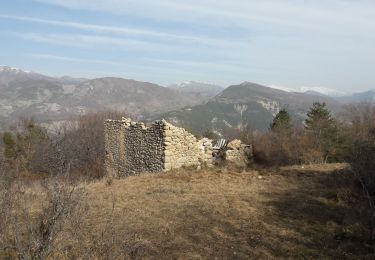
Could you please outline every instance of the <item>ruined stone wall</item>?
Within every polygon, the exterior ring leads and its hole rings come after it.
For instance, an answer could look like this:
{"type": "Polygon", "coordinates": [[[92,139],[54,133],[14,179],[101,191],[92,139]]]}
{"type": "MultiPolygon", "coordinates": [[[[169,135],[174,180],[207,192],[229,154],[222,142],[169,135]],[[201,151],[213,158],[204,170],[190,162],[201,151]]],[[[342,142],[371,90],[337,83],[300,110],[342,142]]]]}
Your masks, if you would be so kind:
{"type": "Polygon", "coordinates": [[[213,152],[213,140],[211,140],[207,138],[204,138],[199,141],[199,146],[201,151],[200,156],[200,158],[202,162],[206,166],[210,167],[214,165],[215,159],[213,152]]]}
{"type": "Polygon", "coordinates": [[[164,161],[163,122],[159,121],[152,124],[151,126],[147,127],[142,123],[133,122],[127,119],[121,120],[107,120],[105,123],[106,163],[107,174],[118,177],[133,175],[142,172],[159,172],[164,170],[164,161]]]}
{"type": "Polygon", "coordinates": [[[197,140],[195,136],[186,131],[185,129],[176,127],[164,121],[158,121],[147,127],[142,123],[137,123],[124,118],[121,120],[108,120],[105,122],[106,166],[107,174],[118,177],[132,175],[143,172],[157,172],[191,166],[200,166],[203,164],[209,166],[213,165],[214,159],[212,151],[212,141],[208,139],[197,140]]]}
{"type": "Polygon", "coordinates": [[[165,162],[164,166],[165,170],[177,169],[182,167],[195,166],[201,166],[201,164],[205,162],[208,166],[213,164],[212,146],[212,141],[206,139],[198,141],[196,137],[184,129],[176,127],[166,122],[165,121],[164,130],[165,158],[165,162]]]}
{"type": "Polygon", "coordinates": [[[245,166],[249,163],[251,158],[253,157],[253,153],[252,146],[243,144],[240,140],[233,140],[227,145],[225,153],[225,160],[229,162],[231,162],[239,166],[245,166]]]}

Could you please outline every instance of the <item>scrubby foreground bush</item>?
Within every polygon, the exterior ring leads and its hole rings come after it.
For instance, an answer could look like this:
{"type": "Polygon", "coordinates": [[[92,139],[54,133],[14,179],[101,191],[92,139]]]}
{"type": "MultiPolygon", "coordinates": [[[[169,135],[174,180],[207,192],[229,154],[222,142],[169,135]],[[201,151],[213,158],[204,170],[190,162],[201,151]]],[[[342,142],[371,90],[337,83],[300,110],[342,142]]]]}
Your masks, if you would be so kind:
{"type": "Polygon", "coordinates": [[[352,144],[349,160],[351,167],[351,175],[352,179],[350,182],[350,201],[353,207],[357,209],[358,217],[361,221],[363,228],[368,232],[368,243],[374,244],[375,215],[375,109],[369,104],[361,104],[357,106],[352,106],[348,108],[350,112],[352,123],[352,129],[351,140],[352,144]]]}
{"type": "Polygon", "coordinates": [[[67,175],[95,179],[103,177],[104,173],[104,121],[109,118],[120,118],[121,114],[117,112],[102,112],[104,113],[89,114],[82,116],[75,121],[67,122],[50,132],[45,128],[35,123],[33,119],[26,119],[22,120],[8,131],[2,134],[3,150],[1,162],[7,167],[8,172],[13,172],[15,175],[32,173],[36,176],[48,175],[46,176],[67,175]]]}
{"type": "Polygon", "coordinates": [[[98,211],[104,216],[100,219],[91,217],[89,211],[93,201],[88,198],[85,184],[74,185],[70,181],[68,176],[50,177],[41,181],[35,181],[31,184],[23,179],[8,178],[1,170],[0,180],[0,259],[108,259],[129,258],[142,255],[143,245],[136,237],[132,237],[122,229],[118,229],[118,221],[116,224],[113,215],[117,199],[109,193],[105,196],[110,198],[111,208],[98,211]],[[91,221],[98,223],[93,226],[91,221]]]}
{"type": "Polygon", "coordinates": [[[373,140],[363,141],[359,141],[354,144],[351,164],[352,180],[350,192],[351,197],[349,201],[351,202],[352,206],[358,209],[358,217],[361,221],[363,227],[368,233],[368,242],[372,244],[374,241],[375,217],[375,145],[375,137],[373,140]]]}
{"type": "Polygon", "coordinates": [[[8,178],[2,173],[0,179],[0,258],[6,257],[24,259],[43,259],[54,253],[57,247],[63,247],[68,245],[64,239],[66,231],[72,232],[72,236],[81,223],[82,217],[83,205],[81,201],[84,195],[84,191],[76,187],[71,186],[61,179],[48,179],[32,186],[27,186],[21,181],[8,178]],[[43,199],[44,203],[40,205],[40,199],[43,199]],[[66,230],[66,226],[71,227],[66,230]]]}

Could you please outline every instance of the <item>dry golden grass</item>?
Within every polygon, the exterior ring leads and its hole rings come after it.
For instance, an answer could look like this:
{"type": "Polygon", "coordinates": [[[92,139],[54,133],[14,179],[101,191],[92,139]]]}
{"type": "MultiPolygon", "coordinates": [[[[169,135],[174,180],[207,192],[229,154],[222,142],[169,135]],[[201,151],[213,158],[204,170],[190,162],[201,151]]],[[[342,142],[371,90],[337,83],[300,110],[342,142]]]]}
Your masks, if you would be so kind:
{"type": "Polygon", "coordinates": [[[67,239],[70,251],[56,256],[63,258],[86,258],[89,250],[97,258],[205,259],[290,258],[340,258],[373,257],[373,248],[366,248],[359,237],[355,233],[355,228],[346,219],[350,211],[339,198],[332,175],[332,170],[343,169],[346,165],[332,165],[321,167],[291,167],[268,171],[215,169],[196,171],[183,170],[160,174],[146,174],[113,181],[109,186],[105,180],[88,184],[80,184],[88,191],[85,200],[87,207],[84,212],[84,221],[76,231],[81,233],[81,239],[70,239],[68,235],[62,239],[67,239]]]}

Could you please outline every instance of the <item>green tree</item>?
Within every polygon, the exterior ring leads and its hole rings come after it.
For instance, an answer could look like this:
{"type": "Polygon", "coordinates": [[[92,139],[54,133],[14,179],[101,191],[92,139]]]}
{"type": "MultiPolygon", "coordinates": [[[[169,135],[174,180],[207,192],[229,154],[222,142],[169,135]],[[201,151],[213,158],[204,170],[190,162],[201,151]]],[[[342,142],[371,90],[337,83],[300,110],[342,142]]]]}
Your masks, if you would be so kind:
{"type": "Polygon", "coordinates": [[[274,133],[288,135],[288,136],[291,135],[292,131],[292,125],[290,116],[288,112],[284,109],[283,109],[279,111],[279,112],[275,117],[273,121],[270,125],[270,130],[274,133]]]}
{"type": "Polygon", "coordinates": [[[290,115],[285,109],[281,109],[275,117],[273,121],[270,125],[270,139],[271,143],[269,149],[269,157],[272,163],[276,165],[286,165],[291,163],[291,139],[293,132],[290,115]]]}
{"type": "Polygon", "coordinates": [[[314,102],[312,106],[307,114],[307,118],[305,121],[305,126],[307,130],[313,131],[319,134],[320,135],[324,133],[327,130],[334,124],[334,120],[332,116],[330,111],[326,108],[326,103],[314,102]]]}
{"type": "Polygon", "coordinates": [[[314,102],[312,106],[307,114],[307,118],[305,121],[305,128],[307,132],[310,136],[312,140],[313,148],[316,151],[321,152],[322,156],[322,161],[325,162],[335,157],[335,155],[338,151],[340,146],[341,140],[339,125],[336,121],[332,116],[325,103],[314,102]]]}
{"type": "Polygon", "coordinates": [[[29,168],[30,164],[33,160],[35,153],[44,145],[50,141],[46,129],[36,124],[33,119],[23,119],[17,127],[10,132],[5,132],[2,139],[5,147],[4,152],[4,158],[8,159],[8,162],[19,170],[24,170],[29,168]]]}

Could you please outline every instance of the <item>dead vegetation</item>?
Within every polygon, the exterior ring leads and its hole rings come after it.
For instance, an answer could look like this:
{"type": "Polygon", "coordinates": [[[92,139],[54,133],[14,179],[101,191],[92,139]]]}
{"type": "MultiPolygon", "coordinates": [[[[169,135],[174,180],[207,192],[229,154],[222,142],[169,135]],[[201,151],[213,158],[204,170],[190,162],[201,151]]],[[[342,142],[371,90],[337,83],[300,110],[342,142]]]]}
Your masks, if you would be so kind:
{"type": "Polygon", "coordinates": [[[228,165],[203,170],[187,169],[157,174],[145,174],[124,179],[114,179],[104,175],[103,159],[104,153],[102,134],[101,123],[106,114],[83,116],[77,126],[62,130],[54,136],[48,136],[44,130],[30,121],[24,121],[21,126],[2,136],[3,146],[0,160],[0,258],[39,259],[114,259],[162,258],[203,259],[221,258],[228,259],[269,258],[374,258],[375,202],[374,160],[375,150],[375,109],[368,104],[352,107],[350,122],[346,125],[334,125],[335,135],[327,130],[327,136],[316,144],[311,137],[314,131],[301,129],[293,134],[292,126],[280,116],[271,133],[257,136],[248,131],[240,132],[238,138],[255,145],[255,158],[252,170],[228,165]],[[349,164],[333,164],[321,163],[326,161],[345,162],[349,164]],[[292,164],[300,165],[283,167],[292,164]]]}
{"type": "MultiPolygon", "coordinates": [[[[366,243],[366,236],[357,222],[352,210],[344,199],[342,185],[337,185],[337,175],[345,174],[346,165],[336,164],[316,167],[288,167],[276,170],[248,170],[237,168],[205,169],[198,172],[184,169],[164,174],[146,174],[108,182],[104,180],[76,186],[72,194],[79,190],[79,204],[71,203],[76,206],[65,211],[64,220],[58,221],[52,226],[55,236],[43,250],[37,250],[39,257],[52,259],[57,258],[69,259],[74,258],[93,259],[124,258],[133,259],[144,258],[195,259],[232,258],[236,259],[259,258],[335,258],[374,257],[374,248],[366,243]]],[[[17,214],[28,212],[38,228],[45,215],[54,216],[60,211],[64,201],[76,201],[67,192],[62,196],[51,196],[43,186],[36,184],[22,189],[18,196],[25,209],[17,214]]],[[[22,218],[12,219],[20,226],[29,226],[30,222],[22,218]]],[[[35,233],[38,243],[45,243],[43,236],[35,233]]],[[[72,191],[72,186],[65,182],[64,191],[72,191]]],[[[6,240],[2,239],[0,243],[2,249],[6,240]]],[[[9,249],[4,253],[11,254],[15,252],[9,249]]],[[[39,248],[27,246],[24,248],[39,248]]],[[[49,226],[48,222],[42,222],[49,226]]]]}

